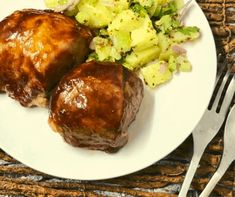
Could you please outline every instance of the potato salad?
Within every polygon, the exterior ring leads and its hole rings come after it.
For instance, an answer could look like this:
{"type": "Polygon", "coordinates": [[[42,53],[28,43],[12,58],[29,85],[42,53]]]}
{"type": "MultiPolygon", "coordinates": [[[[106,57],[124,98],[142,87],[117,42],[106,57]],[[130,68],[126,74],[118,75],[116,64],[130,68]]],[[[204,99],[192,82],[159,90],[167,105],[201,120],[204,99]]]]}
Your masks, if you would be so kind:
{"type": "Polygon", "coordinates": [[[147,85],[151,88],[155,87],[170,80],[176,72],[191,72],[192,66],[187,57],[187,51],[182,47],[182,43],[188,42],[197,39],[200,35],[200,31],[198,27],[194,26],[185,26],[180,20],[180,11],[184,5],[183,0],[79,0],[44,0],[47,7],[56,11],[62,11],[67,15],[74,17],[80,23],[92,28],[96,34],[90,45],[91,53],[86,61],[92,61],[92,60],[104,62],[107,61],[120,63],[128,69],[134,71],[139,72],[147,85]]]}

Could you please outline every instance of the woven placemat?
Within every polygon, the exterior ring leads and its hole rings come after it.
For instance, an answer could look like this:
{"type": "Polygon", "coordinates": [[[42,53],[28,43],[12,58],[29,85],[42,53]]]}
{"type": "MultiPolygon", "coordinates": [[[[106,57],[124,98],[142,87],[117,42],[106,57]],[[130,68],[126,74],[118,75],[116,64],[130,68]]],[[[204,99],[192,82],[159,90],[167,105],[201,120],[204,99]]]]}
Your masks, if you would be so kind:
{"type": "MultiPolygon", "coordinates": [[[[167,157],[152,166],[134,174],[110,180],[86,182],[87,181],[77,181],[57,178],[46,175],[29,168],[15,160],[0,150],[0,196],[25,196],[30,197],[37,196],[41,197],[52,196],[50,197],[65,196],[71,197],[80,196],[87,196],[91,197],[96,196],[139,196],[176,197],[184,177],[192,154],[192,139],[190,136],[181,146],[167,157]]],[[[235,59],[235,0],[197,0],[200,6],[204,12],[211,26],[215,39],[220,62],[227,58],[230,63],[234,65],[235,59]]],[[[222,138],[223,132],[223,128],[206,150],[196,174],[191,187],[192,192],[199,192],[203,189],[218,166],[223,148],[223,142],[222,138]]],[[[231,197],[235,196],[235,165],[233,164],[216,187],[211,196],[214,197],[220,196],[227,197],[231,197]]]]}
{"type": "Polygon", "coordinates": [[[198,2],[200,6],[205,14],[209,22],[214,35],[215,40],[217,47],[217,51],[225,56],[229,57],[230,62],[234,62],[235,54],[235,0],[198,0],[198,2]]]}

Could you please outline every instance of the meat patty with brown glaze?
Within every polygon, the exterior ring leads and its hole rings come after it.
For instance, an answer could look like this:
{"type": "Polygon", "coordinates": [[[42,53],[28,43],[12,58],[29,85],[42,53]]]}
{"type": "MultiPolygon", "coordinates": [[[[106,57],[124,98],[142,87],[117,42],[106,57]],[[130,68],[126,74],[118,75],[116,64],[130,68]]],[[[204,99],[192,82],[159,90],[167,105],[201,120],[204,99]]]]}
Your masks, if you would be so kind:
{"type": "Polygon", "coordinates": [[[135,118],[141,104],[143,96],[143,84],[136,74],[125,69],[122,65],[113,63],[100,63],[92,61],[76,67],[62,79],[52,95],[50,105],[50,112],[49,123],[52,128],[63,136],[66,142],[74,146],[81,147],[85,147],[89,149],[100,150],[108,152],[115,152],[127,143],[128,139],[128,133],[127,131],[129,126],[135,118]]]}
{"type": "Polygon", "coordinates": [[[46,106],[48,102],[49,93],[58,82],[64,74],[68,72],[74,65],[84,62],[89,52],[89,44],[92,38],[91,33],[89,29],[80,25],[73,19],[62,14],[47,10],[43,10],[25,9],[26,10],[17,11],[10,15],[0,22],[0,91],[8,92],[9,96],[19,101],[24,106],[46,106]]]}

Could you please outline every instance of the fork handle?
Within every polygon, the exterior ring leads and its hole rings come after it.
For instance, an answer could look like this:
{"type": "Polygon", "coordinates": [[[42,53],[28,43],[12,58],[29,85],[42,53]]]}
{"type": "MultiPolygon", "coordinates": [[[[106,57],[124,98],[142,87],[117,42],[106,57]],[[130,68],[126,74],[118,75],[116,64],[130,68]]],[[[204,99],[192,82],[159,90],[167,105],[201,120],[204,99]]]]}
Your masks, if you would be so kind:
{"type": "Polygon", "coordinates": [[[199,197],[208,197],[216,185],[222,177],[230,165],[233,161],[233,159],[228,159],[228,157],[222,157],[222,159],[220,163],[220,165],[216,172],[215,172],[213,176],[209,182],[206,187],[200,195],[199,197]]]}
{"type": "Polygon", "coordinates": [[[186,197],[193,178],[196,171],[202,155],[203,153],[203,151],[202,151],[199,153],[193,154],[192,160],[191,161],[187,172],[182,186],[179,194],[178,197],[186,197]]]}

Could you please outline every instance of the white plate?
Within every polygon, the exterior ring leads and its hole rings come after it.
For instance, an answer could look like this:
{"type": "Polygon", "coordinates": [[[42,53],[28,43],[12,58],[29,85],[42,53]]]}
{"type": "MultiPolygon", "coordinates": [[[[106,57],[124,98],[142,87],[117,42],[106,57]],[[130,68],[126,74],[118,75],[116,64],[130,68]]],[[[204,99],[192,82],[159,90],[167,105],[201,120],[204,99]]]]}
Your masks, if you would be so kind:
{"type": "MultiPolygon", "coordinates": [[[[169,83],[154,90],[155,91],[146,89],[144,99],[139,112],[135,121],[131,126],[129,130],[130,135],[128,144],[116,154],[108,154],[97,151],[91,151],[72,147],[64,142],[60,136],[52,131],[47,123],[48,115],[48,110],[39,108],[27,109],[22,107],[13,100],[4,95],[0,95],[0,147],[13,157],[25,164],[39,171],[52,175],[60,177],[85,180],[106,179],[128,174],[142,169],[152,164],[166,156],[184,141],[190,134],[202,115],[208,104],[214,85],[216,73],[216,52],[213,37],[207,21],[203,13],[197,4],[194,2],[187,17],[186,23],[200,27],[202,35],[199,41],[185,45],[188,50],[188,55],[193,65],[193,71],[189,73],[182,73],[175,75],[173,80],[169,83]]],[[[28,8],[45,8],[42,0],[33,1],[17,0],[0,1],[0,20],[17,9],[28,8]]]]}

